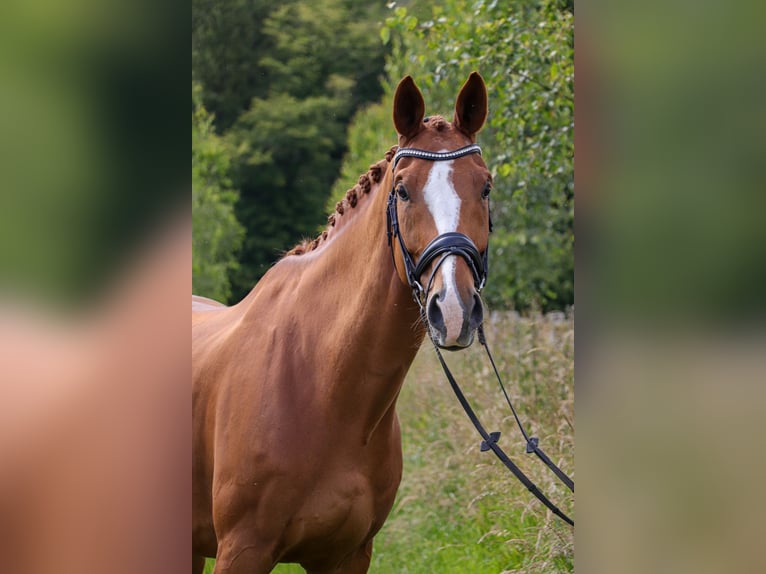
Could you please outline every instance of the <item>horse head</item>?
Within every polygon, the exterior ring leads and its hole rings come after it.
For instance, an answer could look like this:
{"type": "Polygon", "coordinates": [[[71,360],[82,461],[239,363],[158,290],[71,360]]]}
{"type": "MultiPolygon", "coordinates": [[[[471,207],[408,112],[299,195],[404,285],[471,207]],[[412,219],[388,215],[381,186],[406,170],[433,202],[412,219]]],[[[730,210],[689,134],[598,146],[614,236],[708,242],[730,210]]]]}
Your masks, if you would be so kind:
{"type": "Polygon", "coordinates": [[[393,120],[399,136],[399,149],[392,162],[392,186],[389,198],[389,232],[400,248],[391,242],[398,276],[415,291],[432,337],[439,346],[446,349],[457,349],[469,346],[483,320],[483,304],[480,295],[486,276],[486,257],[490,227],[489,200],[491,176],[475,142],[487,116],[487,91],[482,77],[474,71],[463,86],[457,96],[452,123],[439,116],[424,118],[425,106],[421,92],[409,75],[399,83],[394,97],[393,120]]]}

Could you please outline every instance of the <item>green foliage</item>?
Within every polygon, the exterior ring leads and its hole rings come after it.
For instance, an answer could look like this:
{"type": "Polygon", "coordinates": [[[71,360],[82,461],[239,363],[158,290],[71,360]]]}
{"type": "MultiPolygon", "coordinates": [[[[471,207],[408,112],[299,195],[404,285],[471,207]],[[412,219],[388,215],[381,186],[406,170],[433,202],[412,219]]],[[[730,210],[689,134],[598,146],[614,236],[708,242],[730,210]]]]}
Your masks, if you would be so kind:
{"type": "Polygon", "coordinates": [[[192,84],[192,196],[193,230],[192,255],[193,292],[225,302],[230,296],[228,272],[237,267],[236,254],[241,244],[244,230],[234,215],[234,205],[237,199],[237,192],[232,189],[228,173],[230,168],[230,152],[220,138],[213,132],[211,115],[206,111],[199,98],[200,87],[192,84]]]}
{"type": "MultiPolygon", "coordinates": [[[[479,141],[494,179],[492,203],[495,228],[490,253],[491,279],[484,294],[493,307],[536,308],[564,308],[574,302],[573,273],[573,186],[573,19],[571,3],[554,0],[517,0],[513,2],[450,0],[439,4],[414,2],[407,8],[395,6],[380,35],[390,46],[391,54],[387,61],[388,91],[403,75],[412,74],[423,92],[429,114],[440,113],[451,119],[455,96],[470,71],[477,70],[484,76],[489,91],[490,115],[479,141]]],[[[358,116],[349,132],[350,150],[341,183],[336,184],[335,194],[352,184],[351,172],[362,167],[362,158],[371,157],[368,146],[377,145],[377,160],[389,145],[380,145],[380,134],[391,134],[389,142],[396,143],[390,123],[382,128],[383,110],[373,109],[358,116]],[[359,124],[370,120],[369,128],[359,124]]]]}
{"type": "Polygon", "coordinates": [[[263,82],[264,71],[259,62],[259,55],[268,51],[270,47],[268,40],[261,32],[261,23],[273,8],[273,3],[265,0],[192,0],[192,78],[202,86],[201,96],[207,109],[215,116],[219,134],[232,125],[243,109],[247,107],[252,97],[266,95],[268,83],[263,82]]]}
{"type": "Polygon", "coordinates": [[[237,271],[230,274],[236,299],[244,295],[279,256],[305,236],[313,236],[325,218],[325,204],[345,151],[346,128],[357,108],[379,98],[381,93],[379,77],[384,71],[384,46],[380,43],[378,32],[386,6],[346,0],[265,2],[240,0],[193,0],[192,77],[203,85],[202,99],[215,116],[217,130],[236,153],[232,157],[232,178],[240,193],[236,214],[247,232],[237,271]]]}
{"type": "MultiPolygon", "coordinates": [[[[319,2],[293,0],[280,3],[263,23],[261,32],[272,47],[260,55],[259,65],[264,69],[268,84],[268,92],[287,93],[302,98],[319,95],[332,96],[343,94],[352,110],[362,104],[376,99],[380,94],[379,77],[383,70],[384,52],[376,34],[384,13],[383,5],[361,3],[354,0],[326,0],[319,2]]],[[[347,113],[345,120],[350,119],[351,113],[347,113]]]]}
{"type": "Polygon", "coordinates": [[[332,189],[326,208],[326,212],[332,212],[336,203],[342,199],[346,191],[356,183],[360,175],[366,172],[370,165],[382,159],[386,150],[396,143],[396,134],[392,125],[391,98],[388,94],[382,103],[373,104],[359,111],[353,119],[347,133],[347,141],[348,149],[341,167],[341,172],[332,189]]]}
{"type": "Polygon", "coordinates": [[[229,140],[237,143],[240,159],[237,175],[242,191],[242,200],[238,206],[238,215],[248,228],[240,269],[232,276],[242,294],[247,292],[281,253],[290,247],[302,236],[314,235],[317,227],[322,221],[328,189],[336,174],[344,136],[344,124],[336,119],[347,104],[342,97],[310,97],[299,99],[289,94],[280,94],[266,100],[254,99],[249,110],[243,113],[227,135],[229,140]]]}

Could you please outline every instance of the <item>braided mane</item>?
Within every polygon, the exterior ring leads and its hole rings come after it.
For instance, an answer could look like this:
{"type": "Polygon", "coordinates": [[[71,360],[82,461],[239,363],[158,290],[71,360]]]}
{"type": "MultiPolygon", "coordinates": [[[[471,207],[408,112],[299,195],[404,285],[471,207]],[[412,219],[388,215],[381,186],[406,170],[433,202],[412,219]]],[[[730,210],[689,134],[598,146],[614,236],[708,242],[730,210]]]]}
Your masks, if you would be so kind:
{"type": "Polygon", "coordinates": [[[325,241],[331,231],[335,226],[339,218],[350,212],[356,206],[360,198],[369,193],[373,185],[380,182],[389,164],[397,150],[399,146],[393,146],[385,153],[385,159],[371,165],[366,173],[360,176],[357,183],[347,191],[344,198],[336,204],[335,211],[328,216],[328,226],[314,240],[304,240],[287,252],[285,256],[298,255],[313,251],[325,241]]]}

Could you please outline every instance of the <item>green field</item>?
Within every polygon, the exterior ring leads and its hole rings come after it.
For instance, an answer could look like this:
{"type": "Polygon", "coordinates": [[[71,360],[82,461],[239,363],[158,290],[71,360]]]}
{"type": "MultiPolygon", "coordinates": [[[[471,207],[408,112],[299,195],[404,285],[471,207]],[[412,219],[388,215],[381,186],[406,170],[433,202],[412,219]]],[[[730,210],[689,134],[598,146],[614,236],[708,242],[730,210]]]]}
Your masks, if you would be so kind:
{"type": "MultiPolygon", "coordinates": [[[[403,480],[387,523],[376,537],[371,574],[476,574],[573,572],[573,530],[543,507],[490,452],[479,451],[480,439],[457,402],[430,346],[424,344],[406,379],[398,404],[403,437],[404,465],[403,480]]],[[[511,398],[530,434],[540,437],[540,444],[553,461],[574,478],[573,392],[574,336],[573,318],[559,315],[522,318],[506,315],[495,317],[486,325],[487,338],[511,398]]],[[[482,348],[476,344],[468,351],[446,354],[446,359],[487,430],[502,430],[501,444],[510,457],[563,511],[574,518],[574,497],[535,456],[524,453],[524,442],[505,403],[482,348]]],[[[303,573],[303,569],[295,565],[281,565],[274,571],[281,574],[303,573]]],[[[212,559],[205,573],[212,572],[212,559]]]]}

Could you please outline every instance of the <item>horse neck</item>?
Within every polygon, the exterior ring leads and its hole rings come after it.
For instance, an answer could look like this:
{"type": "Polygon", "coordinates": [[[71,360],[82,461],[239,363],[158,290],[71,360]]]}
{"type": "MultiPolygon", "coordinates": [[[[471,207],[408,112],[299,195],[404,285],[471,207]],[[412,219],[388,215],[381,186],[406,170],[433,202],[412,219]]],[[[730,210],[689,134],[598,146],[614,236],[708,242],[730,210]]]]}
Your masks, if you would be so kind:
{"type": "Polygon", "coordinates": [[[424,331],[419,323],[419,312],[408,287],[402,283],[394,267],[387,239],[386,204],[392,174],[387,170],[380,183],[359,199],[358,205],[343,216],[346,220],[338,224],[325,243],[315,250],[292,258],[301,265],[293,299],[315,318],[293,318],[302,321],[300,349],[314,363],[330,366],[317,384],[315,399],[327,409],[333,409],[330,417],[361,425],[365,443],[384,420],[393,423],[394,406],[405,375],[424,337],[424,331]]]}
{"type": "MultiPolygon", "coordinates": [[[[332,321],[347,334],[344,338],[354,348],[360,350],[358,354],[372,362],[378,361],[388,365],[404,363],[408,367],[425,334],[418,324],[418,309],[412,298],[410,288],[403,284],[396,271],[387,237],[386,203],[391,184],[391,173],[388,169],[380,183],[372,188],[355,209],[359,213],[347,212],[348,221],[344,222],[345,228],[318,250],[311,264],[314,276],[332,277],[328,291],[336,289],[342,292],[343,302],[332,321]]],[[[327,296],[330,301],[337,301],[336,296],[328,292],[327,296]]]]}

